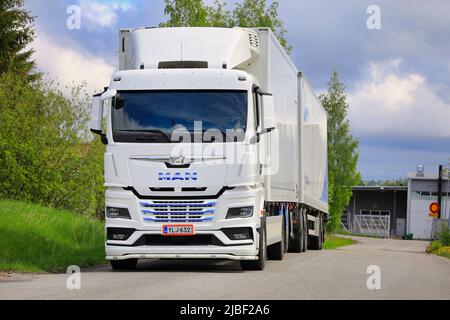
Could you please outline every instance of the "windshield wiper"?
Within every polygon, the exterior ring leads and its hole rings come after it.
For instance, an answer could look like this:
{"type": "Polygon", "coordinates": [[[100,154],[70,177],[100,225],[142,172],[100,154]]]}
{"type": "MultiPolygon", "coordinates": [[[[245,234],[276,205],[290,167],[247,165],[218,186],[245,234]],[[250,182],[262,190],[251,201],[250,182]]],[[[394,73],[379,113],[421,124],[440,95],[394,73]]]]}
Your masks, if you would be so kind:
{"type": "MultiPolygon", "coordinates": [[[[170,138],[162,131],[160,130],[115,130],[115,132],[120,133],[132,133],[141,134],[148,135],[146,134],[152,135],[156,134],[162,136],[167,142],[171,142],[170,138]]],[[[154,140],[149,139],[149,137],[136,137],[136,140],[140,142],[153,142],[154,140]]]]}

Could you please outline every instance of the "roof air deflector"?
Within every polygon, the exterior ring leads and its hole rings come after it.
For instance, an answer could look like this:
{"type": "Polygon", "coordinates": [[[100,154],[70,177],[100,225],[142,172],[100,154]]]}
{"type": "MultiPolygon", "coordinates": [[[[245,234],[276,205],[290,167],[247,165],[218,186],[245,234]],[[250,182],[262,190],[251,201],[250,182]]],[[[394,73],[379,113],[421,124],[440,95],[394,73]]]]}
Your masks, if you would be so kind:
{"type": "Polygon", "coordinates": [[[207,69],[208,67],[208,62],[206,61],[166,61],[162,62],[159,62],[158,67],[158,69],[207,69]]]}

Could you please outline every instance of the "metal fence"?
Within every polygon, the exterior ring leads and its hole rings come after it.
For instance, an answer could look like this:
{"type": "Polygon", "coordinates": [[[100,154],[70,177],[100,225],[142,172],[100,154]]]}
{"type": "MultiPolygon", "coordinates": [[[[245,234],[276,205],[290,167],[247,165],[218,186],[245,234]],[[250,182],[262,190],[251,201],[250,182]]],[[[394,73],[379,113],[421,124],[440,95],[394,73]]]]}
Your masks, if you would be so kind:
{"type": "Polygon", "coordinates": [[[353,220],[352,231],[354,233],[360,234],[377,236],[384,237],[390,237],[390,216],[382,215],[378,216],[374,215],[355,215],[353,220]]]}

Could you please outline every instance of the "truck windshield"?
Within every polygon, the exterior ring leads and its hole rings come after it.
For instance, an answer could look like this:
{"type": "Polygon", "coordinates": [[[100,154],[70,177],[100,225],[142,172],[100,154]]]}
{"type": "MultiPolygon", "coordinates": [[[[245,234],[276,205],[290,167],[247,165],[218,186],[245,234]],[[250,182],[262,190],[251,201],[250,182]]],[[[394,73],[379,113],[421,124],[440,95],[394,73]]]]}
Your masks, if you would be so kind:
{"type": "Polygon", "coordinates": [[[220,91],[119,91],[112,104],[112,121],[114,142],[141,143],[175,143],[180,142],[179,138],[175,139],[172,138],[184,132],[194,140],[194,134],[201,133],[203,142],[230,142],[229,135],[233,136],[232,140],[236,142],[242,142],[247,128],[247,114],[248,98],[247,91],[220,91]],[[212,138],[207,132],[215,132],[221,135],[221,139],[212,138]]]}

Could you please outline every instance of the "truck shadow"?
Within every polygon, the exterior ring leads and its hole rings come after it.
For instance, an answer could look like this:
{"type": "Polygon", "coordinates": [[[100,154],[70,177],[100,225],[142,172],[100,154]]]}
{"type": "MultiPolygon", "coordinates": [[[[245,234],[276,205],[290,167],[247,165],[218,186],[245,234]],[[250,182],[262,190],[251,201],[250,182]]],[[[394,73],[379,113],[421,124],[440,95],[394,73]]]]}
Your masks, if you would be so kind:
{"type": "Polygon", "coordinates": [[[187,273],[185,272],[198,273],[240,273],[244,272],[241,268],[239,262],[234,261],[214,260],[209,260],[205,261],[201,260],[177,260],[161,259],[159,260],[149,260],[139,261],[137,267],[133,272],[164,272],[175,273],[180,272],[187,273]]]}

